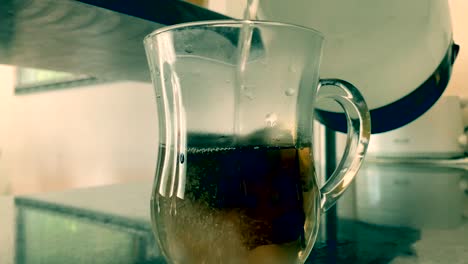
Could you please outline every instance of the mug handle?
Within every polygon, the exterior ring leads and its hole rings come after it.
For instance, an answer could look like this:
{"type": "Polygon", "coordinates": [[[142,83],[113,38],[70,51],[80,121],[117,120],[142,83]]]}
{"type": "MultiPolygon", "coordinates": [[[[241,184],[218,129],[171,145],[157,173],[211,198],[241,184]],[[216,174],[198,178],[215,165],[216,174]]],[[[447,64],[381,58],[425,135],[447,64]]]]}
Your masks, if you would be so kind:
{"type": "Polygon", "coordinates": [[[338,79],[320,79],[317,91],[317,100],[331,99],[337,102],[343,109],[347,118],[347,136],[346,147],[342,158],[339,164],[333,173],[320,190],[321,195],[320,204],[322,213],[332,207],[352,182],[362,164],[369,143],[371,127],[370,114],[363,97],[355,86],[348,82],[338,79]],[[340,89],[343,94],[330,94],[320,95],[323,86],[334,86],[340,89]]]}

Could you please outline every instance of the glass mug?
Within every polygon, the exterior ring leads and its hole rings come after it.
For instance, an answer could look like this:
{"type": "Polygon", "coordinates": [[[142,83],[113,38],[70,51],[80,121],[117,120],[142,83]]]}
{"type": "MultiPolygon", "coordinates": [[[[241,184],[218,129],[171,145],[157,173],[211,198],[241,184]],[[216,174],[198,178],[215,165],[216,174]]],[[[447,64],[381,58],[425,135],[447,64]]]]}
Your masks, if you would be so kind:
{"type": "Polygon", "coordinates": [[[144,42],[156,95],[159,127],[159,150],[151,206],[153,229],[163,255],[169,263],[304,263],[314,245],[319,225],[320,214],[332,206],[349,185],[358,171],[366,151],[370,133],[370,121],[368,109],[358,90],[348,82],[335,79],[319,79],[319,67],[323,38],[317,31],[298,26],[273,22],[228,20],[181,24],[160,29],[147,36],[144,42]],[[330,179],[320,188],[317,184],[312,155],[314,108],[317,101],[325,98],[336,101],[345,111],[348,121],[348,141],[343,159],[330,179]]]}

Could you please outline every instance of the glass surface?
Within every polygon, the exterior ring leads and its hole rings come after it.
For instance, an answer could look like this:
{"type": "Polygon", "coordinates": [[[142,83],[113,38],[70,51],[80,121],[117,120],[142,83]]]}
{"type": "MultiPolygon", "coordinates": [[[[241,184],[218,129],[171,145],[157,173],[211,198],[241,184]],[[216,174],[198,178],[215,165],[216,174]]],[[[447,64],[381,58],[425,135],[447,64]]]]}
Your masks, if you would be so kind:
{"type": "Polygon", "coordinates": [[[319,32],[302,27],[271,22],[233,21],[216,21],[186,24],[161,29],[145,38],[145,46],[157,99],[159,126],[159,151],[151,208],[156,237],[167,260],[172,263],[283,263],[302,263],[307,259],[316,238],[320,213],[334,204],[355,176],[366,151],[370,128],[369,114],[364,101],[355,87],[344,81],[333,79],[319,80],[319,68],[323,38],[319,32]],[[320,191],[317,185],[312,153],[314,105],[316,100],[332,99],[339,103],[347,112],[349,139],[345,156],[336,172],[320,191]],[[327,85],[337,88],[329,91],[327,85]]]}

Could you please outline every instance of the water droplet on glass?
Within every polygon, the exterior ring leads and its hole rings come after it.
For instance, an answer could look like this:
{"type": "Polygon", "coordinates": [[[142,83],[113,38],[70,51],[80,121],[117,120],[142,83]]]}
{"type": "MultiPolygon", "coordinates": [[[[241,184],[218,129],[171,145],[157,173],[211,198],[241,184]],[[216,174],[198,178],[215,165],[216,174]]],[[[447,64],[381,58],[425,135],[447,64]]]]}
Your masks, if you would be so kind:
{"type": "Polygon", "coordinates": [[[223,135],[219,137],[219,141],[221,142],[225,142],[229,139],[225,136],[223,135]]]}
{"type": "Polygon", "coordinates": [[[267,125],[267,126],[272,127],[276,126],[277,122],[277,120],[278,118],[276,113],[270,113],[265,116],[265,121],[267,125]]]}
{"type": "Polygon", "coordinates": [[[244,95],[247,99],[252,100],[255,98],[252,92],[251,91],[248,91],[244,92],[244,95]]]}
{"type": "Polygon", "coordinates": [[[255,98],[254,93],[254,86],[250,85],[245,85],[241,84],[240,87],[242,95],[249,99],[249,100],[253,100],[255,98]]]}
{"type": "Polygon", "coordinates": [[[169,211],[170,215],[175,216],[177,215],[177,208],[176,201],[174,200],[172,200],[170,205],[170,209],[169,211]]]}
{"type": "Polygon", "coordinates": [[[254,90],[255,86],[256,85],[249,85],[241,84],[240,87],[242,91],[250,91],[254,90]]]}
{"type": "Polygon", "coordinates": [[[297,70],[295,66],[294,65],[290,65],[288,69],[289,69],[289,72],[295,73],[297,70]]]}
{"type": "Polygon", "coordinates": [[[289,89],[285,90],[285,95],[287,96],[291,96],[295,94],[295,89],[291,88],[287,88],[289,89]]]}
{"type": "Polygon", "coordinates": [[[193,47],[191,44],[187,44],[185,47],[185,51],[184,49],[185,52],[190,54],[194,52],[193,47]]]}
{"type": "Polygon", "coordinates": [[[183,153],[181,153],[179,157],[179,160],[181,164],[183,164],[185,160],[185,157],[183,153]]]}

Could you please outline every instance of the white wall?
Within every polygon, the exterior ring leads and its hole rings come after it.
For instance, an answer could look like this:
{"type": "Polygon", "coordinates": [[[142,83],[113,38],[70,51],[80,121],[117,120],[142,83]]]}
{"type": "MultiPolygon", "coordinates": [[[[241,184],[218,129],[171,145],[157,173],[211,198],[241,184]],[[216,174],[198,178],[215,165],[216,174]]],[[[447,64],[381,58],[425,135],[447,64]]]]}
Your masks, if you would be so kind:
{"type": "Polygon", "coordinates": [[[449,85],[447,89],[447,94],[454,95],[462,95],[468,98],[468,15],[468,1],[464,0],[449,0],[449,2],[451,9],[452,22],[454,38],[455,42],[461,46],[453,71],[452,77],[449,85]]]}
{"type": "Polygon", "coordinates": [[[48,92],[17,96],[13,94],[15,68],[7,66],[0,66],[0,147],[2,154],[0,158],[0,193],[28,193],[39,192],[146,179],[152,179],[154,174],[157,140],[156,111],[151,84],[130,82],[99,85],[82,88],[48,92]]]}
{"type": "MultiPolygon", "coordinates": [[[[447,95],[457,95],[468,99],[468,15],[468,1],[464,0],[449,0],[449,2],[451,9],[452,22],[454,38],[455,42],[460,45],[460,52],[457,57],[450,82],[446,92],[447,95]]],[[[468,106],[463,110],[463,115],[465,126],[468,126],[468,106]]]]}

